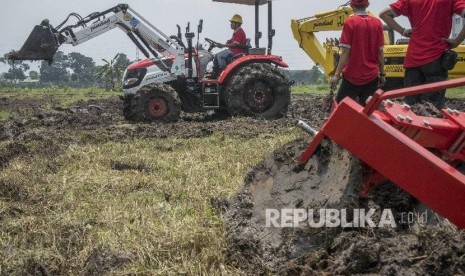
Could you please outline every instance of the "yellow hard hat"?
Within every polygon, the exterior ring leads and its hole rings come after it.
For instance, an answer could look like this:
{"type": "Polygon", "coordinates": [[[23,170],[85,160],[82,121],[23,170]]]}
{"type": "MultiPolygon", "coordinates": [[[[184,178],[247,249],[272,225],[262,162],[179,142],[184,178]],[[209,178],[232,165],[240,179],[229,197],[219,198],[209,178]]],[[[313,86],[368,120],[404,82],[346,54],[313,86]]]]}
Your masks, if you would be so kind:
{"type": "Polygon", "coordinates": [[[242,24],[243,22],[242,17],[238,14],[234,14],[230,21],[231,22],[235,22],[240,23],[242,24]]]}

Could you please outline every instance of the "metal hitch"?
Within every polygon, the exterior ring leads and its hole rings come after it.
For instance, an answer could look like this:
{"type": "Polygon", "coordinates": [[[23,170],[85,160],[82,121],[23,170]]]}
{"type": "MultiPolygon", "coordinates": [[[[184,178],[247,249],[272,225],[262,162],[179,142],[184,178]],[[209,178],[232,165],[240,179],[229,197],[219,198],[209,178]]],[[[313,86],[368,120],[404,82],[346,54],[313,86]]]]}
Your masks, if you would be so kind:
{"type": "Polygon", "coordinates": [[[13,60],[45,60],[51,62],[55,53],[57,52],[59,45],[57,42],[56,37],[57,31],[50,25],[48,20],[46,19],[41,22],[41,25],[36,25],[29,36],[24,44],[19,51],[11,51],[8,55],[8,59],[13,60]]]}

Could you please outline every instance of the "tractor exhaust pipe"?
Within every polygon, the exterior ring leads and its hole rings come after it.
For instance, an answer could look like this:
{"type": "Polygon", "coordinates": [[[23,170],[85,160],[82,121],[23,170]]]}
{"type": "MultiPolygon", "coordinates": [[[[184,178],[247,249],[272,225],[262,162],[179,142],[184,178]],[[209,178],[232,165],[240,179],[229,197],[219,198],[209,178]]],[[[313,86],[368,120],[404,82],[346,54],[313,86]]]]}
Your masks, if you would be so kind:
{"type": "Polygon", "coordinates": [[[313,137],[315,137],[318,133],[319,132],[307,124],[304,121],[300,120],[299,119],[296,125],[309,134],[313,137]]]}
{"type": "Polygon", "coordinates": [[[24,44],[19,51],[12,51],[8,53],[7,58],[11,60],[45,60],[51,62],[55,53],[57,52],[59,45],[57,41],[59,34],[49,23],[50,22],[46,19],[41,22],[41,25],[36,25],[29,36],[24,44]]]}

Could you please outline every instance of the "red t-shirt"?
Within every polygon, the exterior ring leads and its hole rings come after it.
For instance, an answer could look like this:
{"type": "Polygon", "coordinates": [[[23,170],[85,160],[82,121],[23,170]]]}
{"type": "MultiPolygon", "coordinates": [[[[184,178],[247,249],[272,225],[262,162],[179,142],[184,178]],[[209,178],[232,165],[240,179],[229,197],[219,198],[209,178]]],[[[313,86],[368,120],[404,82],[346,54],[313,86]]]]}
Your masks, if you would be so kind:
{"type": "MultiPolygon", "coordinates": [[[[243,29],[239,27],[239,28],[235,30],[231,39],[227,41],[228,44],[233,42],[237,42],[241,45],[246,45],[246,37],[245,33],[243,29]]],[[[241,48],[235,48],[230,48],[229,49],[233,54],[234,55],[242,53],[245,53],[245,49],[241,48]]]]}
{"type": "Polygon", "coordinates": [[[350,48],[350,53],[348,61],[343,69],[343,75],[349,82],[355,85],[364,85],[375,79],[379,73],[379,54],[380,50],[384,45],[384,40],[383,27],[381,21],[377,18],[369,15],[365,12],[358,12],[346,20],[344,24],[340,41],[340,46],[343,47],[350,48]]]}
{"type": "Polygon", "coordinates": [[[452,17],[454,13],[461,14],[465,8],[465,1],[461,0],[399,0],[389,6],[398,15],[402,15],[408,17],[413,31],[411,35],[404,64],[404,68],[409,68],[421,66],[429,63],[439,58],[449,46],[442,38],[449,38],[451,32],[452,22],[452,17]]]}

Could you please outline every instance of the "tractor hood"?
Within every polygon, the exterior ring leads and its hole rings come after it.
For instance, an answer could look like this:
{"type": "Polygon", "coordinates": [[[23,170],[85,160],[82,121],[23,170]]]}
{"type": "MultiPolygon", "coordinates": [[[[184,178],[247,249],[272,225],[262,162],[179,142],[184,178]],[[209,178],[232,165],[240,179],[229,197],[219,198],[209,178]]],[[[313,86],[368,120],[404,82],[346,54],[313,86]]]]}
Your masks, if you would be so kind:
{"type": "Polygon", "coordinates": [[[259,5],[261,5],[265,4],[269,1],[271,1],[272,0],[213,0],[213,2],[222,2],[227,3],[240,4],[251,5],[255,5],[257,1],[258,1],[259,5]]]}

